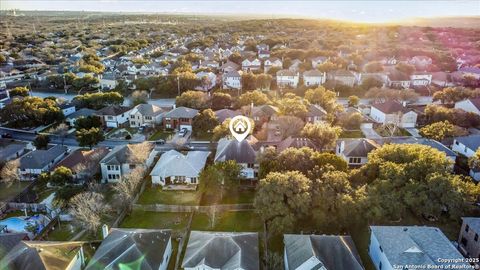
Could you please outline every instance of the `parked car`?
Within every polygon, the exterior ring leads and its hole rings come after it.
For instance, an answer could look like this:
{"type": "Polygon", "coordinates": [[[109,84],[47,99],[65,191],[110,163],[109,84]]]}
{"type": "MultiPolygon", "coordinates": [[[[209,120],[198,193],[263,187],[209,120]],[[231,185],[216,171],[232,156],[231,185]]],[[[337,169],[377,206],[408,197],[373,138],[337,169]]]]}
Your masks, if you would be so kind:
{"type": "Polygon", "coordinates": [[[179,146],[177,150],[182,151],[192,151],[194,150],[194,146],[188,145],[181,145],[183,146],[179,146]]]}
{"type": "Polygon", "coordinates": [[[12,134],[6,132],[2,134],[1,137],[4,138],[13,138],[12,134]]]}
{"type": "Polygon", "coordinates": [[[156,141],[155,140],[155,144],[161,145],[165,144],[165,140],[164,139],[160,139],[156,141]]]}
{"type": "Polygon", "coordinates": [[[183,128],[179,131],[179,135],[183,137],[185,137],[187,135],[188,131],[188,129],[187,128],[183,128]]]}

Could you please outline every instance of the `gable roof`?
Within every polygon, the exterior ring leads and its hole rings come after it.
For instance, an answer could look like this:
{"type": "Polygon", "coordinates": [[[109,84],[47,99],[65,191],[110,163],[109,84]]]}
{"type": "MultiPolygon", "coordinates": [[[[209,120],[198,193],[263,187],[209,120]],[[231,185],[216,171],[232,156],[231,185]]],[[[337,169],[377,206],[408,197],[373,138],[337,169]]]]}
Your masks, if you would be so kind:
{"type": "Polygon", "coordinates": [[[133,108],[131,113],[134,114],[137,112],[138,112],[143,116],[153,116],[151,117],[157,116],[165,111],[162,108],[152,104],[138,104],[133,108]]]}
{"type": "Polygon", "coordinates": [[[360,257],[350,236],[307,235],[301,235],[285,234],[284,237],[285,250],[289,269],[296,269],[308,260],[314,257],[318,260],[318,264],[314,266],[314,269],[321,269],[323,266],[326,269],[339,269],[360,270],[364,270],[360,257]]]}
{"type": "Polygon", "coordinates": [[[53,269],[51,270],[62,269],[67,269],[68,266],[80,249],[83,243],[75,242],[63,242],[21,241],[4,257],[0,261],[0,265],[7,268],[5,269],[28,270],[35,269],[42,270],[53,269]]]}
{"type": "Polygon", "coordinates": [[[117,146],[110,151],[100,162],[100,163],[104,163],[110,165],[132,164],[137,164],[138,162],[134,159],[137,159],[133,156],[131,148],[133,146],[129,144],[125,145],[121,145],[117,146]]]}
{"type": "Polygon", "coordinates": [[[166,112],[164,116],[168,118],[193,118],[197,115],[199,111],[195,109],[184,107],[178,107],[168,112],[166,112]]]}
{"type": "Polygon", "coordinates": [[[290,70],[288,69],[281,69],[283,70],[279,70],[276,72],[276,76],[298,76],[298,73],[290,70]]]}
{"type": "Polygon", "coordinates": [[[412,110],[402,105],[400,102],[390,100],[382,103],[380,103],[372,104],[371,107],[373,107],[386,114],[398,113],[399,112],[405,113],[410,111],[412,110]]]}
{"type": "Polygon", "coordinates": [[[118,105],[111,105],[101,109],[96,112],[97,115],[108,115],[115,116],[120,115],[130,110],[130,108],[118,105]]]}
{"type": "Polygon", "coordinates": [[[215,111],[215,114],[219,122],[222,123],[228,118],[232,118],[238,115],[241,115],[241,112],[228,109],[223,109],[215,111]]]}
{"type": "Polygon", "coordinates": [[[159,176],[163,178],[171,176],[176,176],[197,177],[205,166],[207,157],[209,156],[210,152],[202,151],[190,151],[185,155],[175,150],[171,150],[162,154],[162,155],[155,166],[151,171],[150,175],[155,176],[159,176]]]}
{"type": "Polygon", "coordinates": [[[122,269],[119,265],[125,265],[137,261],[139,269],[153,270],[159,269],[163,261],[167,246],[171,239],[171,230],[129,229],[118,229],[114,228],[102,242],[87,266],[85,270],[102,269],[122,269]]]}
{"type": "Polygon", "coordinates": [[[188,243],[182,264],[182,268],[193,267],[204,264],[212,268],[225,270],[244,269],[255,270],[259,269],[259,260],[258,237],[258,233],[224,232],[208,232],[192,231],[188,243]]]}
{"type": "Polygon", "coordinates": [[[470,101],[479,111],[480,109],[480,97],[476,98],[472,98],[466,100],[470,101]]]}
{"type": "Polygon", "coordinates": [[[68,148],[65,146],[60,145],[56,145],[51,147],[46,150],[36,150],[28,153],[24,156],[20,158],[20,169],[42,169],[54,160],[62,155],[67,152],[68,148]]]}
{"type": "Polygon", "coordinates": [[[269,117],[279,112],[279,110],[277,107],[270,105],[262,105],[260,106],[255,106],[251,108],[251,115],[254,116],[267,116],[269,117]]]}
{"type": "Polygon", "coordinates": [[[344,149],[342,153],[344,156],[349,157],[367,157],[368,153],[378,148],[379,146],[377,143],[372,140],[363,138],[358,138],[360,139],[354,139],[344,140],[339,143],[344,143],[344,149]]]}
{"type": "Polygon", "coordinates": [[[307,113],[307,116],[326,116],[327,114],[327,112],[319,105],[315,104],[311,104],[307,113]]]}
{"type": "Polygon", "coordinates": [[[71,169],[73,172],[78,173],[85,170],[94,171],[95,166],[97,166],[99,161],[109,153],[108,148],[104,147],[100,147],[90,150],[86,150],[78,149],[69,155],[64,159],[55,165],[54,169],[58,167],[63,166],[71,169]]]}
{"type": "Polygon", "coordinates": [[[444,265],[466,266],[467,264],[461,262],[457,263],[453,262],[443,263],[438,261],[439,258],[444,259],[462,259],[464,258],[439,228],[434,227],[404,226],[370,226],[371,233],[375,236],[382,248],[384,253],[391,265],[444,265]]]}
{"type": "Polygon", "coordinates": [[[480,149],[480,135],[470,135],[468,136],[456,137],[455,140],[461,143],[470,149],[471,149],[474,151],[476,151],[479,147],[480,149]]]}
{"type": "Polygon", "coordinates": [[[324,73],[318,70],[314,69],[306,71],[303,74],[304,77],[321,77],[325,74],[324,73]]]}
{"type": "Polygon", "coordinates": [[[217,151],[214,160],[216,162],[232,160],[236,161],[238,163],[256,163],[256,153],[252,146],[251,146],[247,140],[243,140],[240,142],[235,139],[229,139],[223,138],[218,141],[217,151]]]}
{"type": "Polygon", "coordinates": [[[96,111],[96,110],[91,109],[87,108],[83,108],[81,109],[76,111],[70,114],[65,118],[69,119],[73,119],[77,118],[90,116],[97,112],[96,111]]]}
{"type": "Polygon", "coordinates": [[[281,152],[288,148],[298,148],[307,147],[316,150],[317,148],[316,146],[310,139],[306,138],[293,137],[289,136],[289,137],[280,142],[277,146],[277,152],[281,152]]]}

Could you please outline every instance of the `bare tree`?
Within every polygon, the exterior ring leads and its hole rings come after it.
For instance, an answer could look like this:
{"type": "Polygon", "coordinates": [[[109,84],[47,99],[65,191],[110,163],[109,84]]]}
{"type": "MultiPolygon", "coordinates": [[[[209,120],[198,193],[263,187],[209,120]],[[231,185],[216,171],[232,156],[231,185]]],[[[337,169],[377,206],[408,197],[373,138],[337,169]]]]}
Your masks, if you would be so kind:
{"type": "Polygon", "coordinates": [[[102,217],[110,208],[106,202],[103,195],[99,193],[95,192],[84,192],[74,196],[70,201],[70,214],[75,217],[75,221],[79,223],[83,227],[92,232],[96,234],[97,230],[102,224],[102,217]]]}
{"type": "Polygon", "coordinates": [[[132,144],[128,145],[129,151],[128,155],[128,159],[129,163],[140,164],[138,163],[144,164],[151,152],[153,148],[153,144],[148,142],[142,142],[144,143],[136,144],[132,144]]]}
{"type": "Polygon", "coordinates": [[[130,207],[130,206],[134,199],[139,186],[142,182],[143,178],[145,174],[145,170],[142,166],[138,166],[129,173],[130,174],[125,175],[122,179],[113,186],[113,188],[116,194],[116,198],[123,206],[130,207]]]}
{"type": "Polygon", "coordinates": [[[57,127],[52,130],[52,133],[57,135],[57,136],[61,138],[61,142],[62,146],[64,144],[64,140],[68,133],[69,128],[68,128],[67,124],[63,123],[62,123],[57,126],[57,127]]]}
{"type": "Polygon", "coordinates": [[[301,131],[304,126],[304,122],[299,118],[294,116],[280,116],[278,119],[277,123],[282,136],[282,139],[284,139],[291,136],[295,136],[299,135],[301,131]]]}
{"type": "Polygon", "coordinates": [[[19,159],[14,159],[16,160],[11,160],[6,163],[3,167],[0,172],[0,182],[5,183],[8,185],[10,185],[17,181],[18,181],[19,177],[18,169],[20,165],[20,163],[19,159]]]}
{"type": "Polygon", "coordinates": [[[213,229],[215,225],[217,214],[218,216],[218,210],[216,205],[212,205],[207,209],[206,213],[209,219],[210,223],[210,228],[213,229]]]}

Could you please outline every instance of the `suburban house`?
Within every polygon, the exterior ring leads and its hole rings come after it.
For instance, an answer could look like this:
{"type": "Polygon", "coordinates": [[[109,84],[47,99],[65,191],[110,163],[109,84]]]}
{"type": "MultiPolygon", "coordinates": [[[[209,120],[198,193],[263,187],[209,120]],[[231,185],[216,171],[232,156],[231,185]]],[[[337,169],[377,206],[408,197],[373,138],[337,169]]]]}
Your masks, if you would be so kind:
{"type": "Polygon", "coordinates": [[[53,169],[63,166],[71,169],[75,182],[79,182],[82,183],[88,181],[92,177],[98,172],[100,167],[99,162],[102,159],[109,153],[108,148],[104,147],[99,147],[90,150],[86,150],[78,149],[74,151],[64,159],[57,164],[53,169]]]}
{"type": "Polygon", "coordinates": [[[480,258],[480,243],[479,239],[480,229],[480,218],[476,217],[462,217],[462,224],[457,242],[458,242],[460,252],[466,257],[473,258],[480,258]]]}
{"type": "Polygon", "coordinates": [[[292,71],[288,69],[284,69],[276,72],[276,78],[277,86],[280,87],[290,87],[295,88],[298,86],[299,80],[299,73],[295,71],[292,71]]]}
{"type": "Polygon", "coordinates": [[[36,269],[55,269],[80,270],[84,267],[85,259],[83,248],[81,242],[65,242],[43,241],[21,241],[8,251],[8,252],[4,257],[0,259],[0,264],[3,269],[27,270],[36,269]]]}
{"type": "Polygon", "coordinates": [[[356,79],[355,75],[352,71],[346,70],[335,70],[337,71],[330,72],[328,75],[329,79],[332,80],[336,81],[338,83],[348,86],[353,87],[356,81],[356,79]]]}
{"type": "Polygon", "coordinates": [[[263,105],[259,106],[245,106],[243,109],[248,117],[252,118],[254,120],[255,124],[261,126],[263,123],[271,121],[277,120],[279,111],[277,107],[270,105],[263,105]]]}
{"type": "Polygon", "coordinates": [[[465,156],[469,158],[475,155],[475,153],[480,147],[480,135],[468,135],[470,136],[455,137],[452,146],[452,150],[465,156]]]}
{"type": "Polygon", "coordinates": [[[207,158],[210,154],[210,152],[202,151],[190,151],[185,155],[175,150],[171,150],[162,154],[162,155],[150,173],[152,180],[152,184],[158,184],[162,186],[176,184],[188,184],[197,185],[200,173],[205,167],[207,158]]]}
{"type": "Polygon", "coordinates": [[[226,62],[220,66],[220,71],[221,69],[222,73],[228,73],[226,72],[236,71],[240,69],[240,66],[237,64],[231,61],[228,61],[226,62]]]}
{"type": "Polygon", "coordinates": [[[136,127],[147,126],[154,127],[162,123],[162,116],[165,111],[162,108],[152,104],[137,104],[129,113],[129,121],[130,127],[136,127]]]}
{"type": "Polygon", "coordinates": [[[75,105],[74,105],[70,103],[67,103],[59,105],[59,107],[64,115],[64,116],[68,116],[76,111],[75,105]]]}
{"type": "Polygon", "coordinates": [[[20,158],[20,162],[19,169],[20,180],[33,180],[43,172],[47,172],[57,163],[61,160],[67,155],[68,149],[66,146],[58,145],[53,146],[49,144],[48,149],[44,150],[35,150],[26,154],[20,158]]]}
{"type": "Polygon", "coordinates": [[[368,154],[372,151],[380,147],[380,145],[374,141],[369,139],[363,138],[357,139],[346,139],[338,141],[336,147],[336,155],[339,156],[345,160],[349,166],[360,166],[366,164],[368,160],[368,154]]]}
{"type": "Polygon", "coordinates": [[[34,149],[32,143],[27,143],[19,141],[13,141],[10,139],[0,138],[0,162],[6,162],[10,160],[16,159],[18,158],[25,153],[30,149],[34,149]]]}
{"type": "Polygon", "coordinates": [[[200,81],[200,85],[196,86],[195,89],[195,90],[204,91],[208,91],[212,89],[216,85],[217,77],[215,73],[211,72],[206,72],[202,71],[195,74],[198,81],[200,81]]]}
{"type": "Polygon", "coordinates": [[[65,121],[72,127],[74,126],[77,119],[86,117],[94,115],[96,112],[97,111],[87,108],[83,108],[79,110],[78,110],[71,114],[66,117],[65,121]]]}
{"type": "Polygon", "coordinates": [[[125,175],[129,173],[138,166],[142,166],[143,168],[147,168],[151,166],[155,157],[157,153],[155,150],[152,150],[145,161],[138,160],[134,154],[131,148],[135,146],[127,144],[128,145],[123,145],[117,146],[110,151],[100,162],[101,171],[102,175],[102,181],[105,183],[117,182],[125,175]]]}
{"type": "Polygon", "coordinates": [[[311,140],[307,138],[297,137],[292,137],[290,136],[285,139],[277,144],[276,147],[277,152],[281,152],[287,149],[288,148],[301,148],[306,147],[310,148],[314,150],[318,150],[318,148],[311,140]]]}
{"type": "Polygon", "coordinates": [[[182,265],[183,269],[188,270],[221,269],[252,270],[259,270],[260,266],[258,242],[258,233],[226,232],[213,232],[191,231],[182,265]]]}
{"type": "Polygon", "coordinates": [[[259,59],[255,58],[248,58],[242,61],[242,70],[245,71],[251,71],[260,70],[261,66],[261,62],[259,59]]]}
{"type": "Polygon", "coordinates": [[[219,123],[223,123],[226,119],[230,118],[230,119],[236,116],[241,115],[241,112],[236,110],[225,109],[221,109],[216,111],[215,112],[216,117],[219,122],[219,123]]]}
{"type": "Polygon", "coordinates": [[[223,138],[218,141],[217,151],[213,162],[221,162],[231,160],[236,161],[242,168],[241,172],[242,176],[249,180],[258,178],[258,173],[259,165],[256,160],[256,153],[254,149],[251,145],[248,140],[243,140],[240,142],[235,139],[231,139],[223,138]]]}
{"type": "Polygon", "coordinates": [[[264,61],[264,72],[266,73],[272,68],[277,68],[282,69],[283,65],[282,60],[276,57],[272,57],[267,59],[264,61]]]}
{"type": "Polygon", "coordinates": [[[270,56],[270,51],[266,50],[259,50],[258,53],[258,57],[261,59],[269,58],[270,56]]]}
{"type": "Polygon", "coordinates": [[[113,72],[107,72],[109,73],[104,73],[101,77],[99,81],[100,85],[100,88],[103,90],[109,90],[114,89],[117,85],[117,77],[115,73],[113,72]]]}
{"type": "Polygon", "coordinates": [[[324,63],[328,60],[328,58],[323,56],[319,56],[319,57],[312,58],[311,60],[311,64],[313,68],[317,68],[320,65],[324,63]]]}
{"type": "Polygon", "coordinates": [[[333,269],[364,270],[361,260],[351,236],[319,235],[303,235],[285,234],[283,239],[284,245],[284,265],[285,270],[300,270],[323,269],[333,269]]]}
{"type": "Polygon", "coordinates": [[[470,265],[466,263],[462,262],[463,256],[443,233],[439,228],[423,226],[370,226],[370,235],[369,254],[376,269],[379,270],[390,270],[402,268],[405,269],[412,265],[428,265],[442,269],[448,266],[452,269],[469,269],[470,265]]]}
{"type": "Polygon", "coordinates": [[[426,56],[421,55],[419,56],[415,56],[408,60],[408,63],[413,65],[419,70],[425,69],[427,67],[432,64],[432,60],[431,58],[426,56]]]}
{"type": "Polygon", "coordinates": [[[115,128],[123,126],[127,124],[129,119],[129,114],[130,108],[122,106],[116,105],[111,105],[98,110],[95,114],[95,115],[100,116],[103,123],[105,127],[110,128],[115,128]]]}
{"type": "Polygon", "coordinates": [[[417,72],[411,75],[410,74],[411,86],[414,87],[423,86],[427,86],[431,84],[432,80],[432,75],[431,73],[421,72],[417,72]]]}
{"type": "Polygon", "coordinates": [[[412,82],[410,76],[402,72],[396,70],[392,70],[388,75],[388,86],[392,87],[393,88],[401,88],[405,89],[410,87],[412,82]]]}
{"type": "Polygon", "coordinates": [[[457,109],[461,109],[467,112],[471,112],[476,114],[480,116],[480,97],[478,98],[472,98],[463,100],[455,103],[455,108],[457,109]]]}
{"type": "Polygon", "coordinates": [[[169,129],[181,129],[185,128],[192,131],[192,122],[194,117],[198,114],[198,110],[193,109],[185,107],[178,107],[166,113],[163,116],[163,127],[169,129]]]}
{"type": "Polygon", "coordinates": [[[448,87],[453,86],[455,85],[453,81],[452,75],[449,73],[441,71],[437,71],[439,72],[433,72],[432,75],[432,84],[436,86],[443,87],[448,87]]]}
{"type": "Polygon", "coordinates": [[[300,69],[300,65],[304,63],[304,62],[298,59],[294,59],[293,61],[292,59],[290,66],[288,67],[288,71],[289,70],[296,73],[297,71],[298,73],[300,69]]]}
{"type": "Polygon", "coordinates": [[[325,72],[321,72],[317,70],[313,69],[314,70],[305,71],[303,74],[303,81],[305,86],[320,85],[326,82],[326,74],[325,72]]]}
{"type": "Polygon", "coordinates": [[[238,71],[235,70],[231,71],[224,73],[222,77],[223,79],[223,88],[226,89],[241,89],[241,73],[238,71]]]}
{"type": "Polygon", "coordinates": [[[325,121],[327,116],[327,112],[319,105],[315,104],[311,104],[307,113],[304,120],[305,120],[306,123],[319,123],[325,121]]]}
{"type": "Polygon", "coordinates": [[[394,124],[403,128],[412,128],[416,126],[417,118],[418,114],[412,109],[407,108],[405,103],[401,103],[396,101],[387,101],[383,103],[379,103],[371,105],[370,117],[378,123],[385,124],[394,124]]]}
{"type": "Polygon", "coordinates": [[[166,270],[172,255],[172,234],[171,230],[144,229],[128,229],[112,228],[105,237],[88,264],[85,270],[122,269],[131,269],[127,266],[130,265],[136,269],[166,270]]]}

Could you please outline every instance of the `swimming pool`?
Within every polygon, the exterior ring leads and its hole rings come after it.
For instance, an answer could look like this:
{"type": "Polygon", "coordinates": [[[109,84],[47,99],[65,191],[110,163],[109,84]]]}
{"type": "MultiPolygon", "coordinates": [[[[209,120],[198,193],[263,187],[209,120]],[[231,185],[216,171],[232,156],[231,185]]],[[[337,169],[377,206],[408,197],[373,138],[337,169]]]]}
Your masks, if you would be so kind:
{"type": "Polygon", "coordinates": [[[0,226],[5,224],[7,231],[12,232],[30,232],[28,231],[27,231],[27,227],[31,225],[35,225],[36,227],[34,234],[36,234],[39,232],[48,224],[49,220],[46,216],[39,214],[40,215],[36,215],[29,217],[23,216],[15,217],[11,217],[0,221],[0,226]]]}

